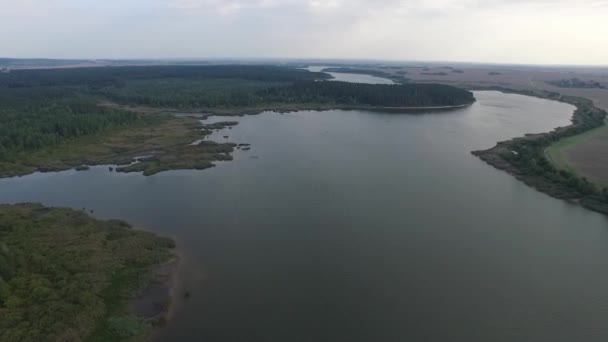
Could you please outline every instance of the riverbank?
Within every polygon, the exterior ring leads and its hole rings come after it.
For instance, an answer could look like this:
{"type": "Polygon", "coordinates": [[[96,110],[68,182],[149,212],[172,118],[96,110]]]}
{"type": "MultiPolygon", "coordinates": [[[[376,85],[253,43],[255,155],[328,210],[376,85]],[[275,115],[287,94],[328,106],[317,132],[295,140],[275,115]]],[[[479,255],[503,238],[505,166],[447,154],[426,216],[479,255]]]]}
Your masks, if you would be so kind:
{"type": "Polygon", "coordinates": [[[163,108],[122,106],[114,103],[104,102],[99,105],[109,108],[134,112],[146,116],[145,121],[134,127],[116,129],[90,136],[73,139],[55,147],[44,148],[38,151],[23,152],[11,161],[0,161],[0,178],[21,176],[37,172],[55,172],[73,169],[85,172],[89,166],[108,165],[110,171],[121,172],[141,172],[145,176],[150,176],[164,171],[193,169],[202,170],[213,167],[216,161],[232,161],[231,154],[237,146],[235,143],[221,143],[205,140],[211,133],[238,124],[230,121],[221,122],[211,125],[201,124],[199,119],[204,119],[211,115],[224,116],[256,115],[268,111],[283,113],[303,111],[355,110],[383,112],[414,113],[430,110],[448,110],[464,108],[472,104],[448,106],[425,106],[403,107],[318,105],[283,105],[242,109],[201,109],[184,111],[176,108],[163,108]]]}
{"type": "Polygon", "coordinates": [[[545,151],[551,145],[564,139],[601,127],[605,124],[606,112],[598,108],[588,99],[561,95],[553,92],[529,91],[518,91],[510,89],[492,88],[495,90],[555,100],[574,105],[576,109],[573,114],[571,125],[557,128],[550,132],[538,134],[532,134],[497,143],[496,147],[471,153],[492,166],[505,171],[532,187],[553,197],[570,201],[581,205],[586,208],[608,215],[608,191],[604,188],[600,188],[592,183],[588,179],[568,170],[558,168],[547,159],[545,151]]]}
{"type": "Polygon", "coordinates": [[[128,312],[133,315],[147,322],[152,326],[157,327],[163,326],[170,320],[174,301],[176,296],[176,288],[178,269],[181,261],[181,257],[176,250],[169,261],[158,265],[152,268],[148,273],[147,277],[149,280],[142,292],[128,304],[128,312]]]}
{"type": "MultiPolygon", "coordinates": [[[[175,246],[174,241],[143,231],[135,230],[126,222],[115,220],[103,221],[92,218],[82,211],[62,208],[50,208],[37,204],[0,205],[0,312],[0,340],[7,341],[77,340],[96,341],[109,341],[138,340],[146,337],[162,320],[151,320],[128,309],[129,303],[143,293],[159,280],[160,269],[170,278],[177,264],[173,251],[175,246]]],[[[169,311],[170,302],[168,300],[162,311],[169,311]]]]}
{"type": "Polygon", "coordinates": [[[140,106],[136,106],[122,105],[106,101],[99,104],[101,106],[116,109],[141,112],[151,114],[182,114],[205,117],[210,116],[233,116],[256,115],[265,112],[270,112],[287,113],[301,111],[318,111],[341,110],[381,111],[394,112],[406,112],[432,110],[446,110],[470,107],[475,101],[466,104],[442,106],[364,106],[329,104],[278,104],[269,106],[237,108],[193,108],[187,110],[169,107],[159,108],[140,106]]]}

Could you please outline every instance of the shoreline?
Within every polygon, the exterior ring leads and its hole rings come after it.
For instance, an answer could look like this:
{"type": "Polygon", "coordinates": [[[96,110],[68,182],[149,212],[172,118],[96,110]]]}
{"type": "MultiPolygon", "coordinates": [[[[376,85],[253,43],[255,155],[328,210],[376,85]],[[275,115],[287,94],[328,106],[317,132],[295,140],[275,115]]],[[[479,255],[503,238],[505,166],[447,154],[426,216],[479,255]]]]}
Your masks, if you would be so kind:
{"type": "Polygon", "coordinates": [[[412,106],[404,107],[382,106],[357,106],[351,105],[321,104],[285,105],[268,106],[244,108],[225,109],[213,108],[200,108],[180,109],[168,107],[164,108],[157,108],[142,106],[135,106],[123,105],[106,101],[98,104],[100,106],[144,113],[149,114],[162,114],[186,116],[192,115],[197,116],[233,116],[256,115],[266,112],[288,113],[298,111],[314,111],[347,110],[384,111],[401,111],[405,112],[431,110],[444,110],[463,108],[473,105],[476,101],[469,103],[456,105],[436,106],[412,106]]]}
{"type": "MultiPolygon", "coordinates": [[[[200,124],[192,130],[193,140],[181,147],[169,146],[135,150],[131,153],[126,152],[119,156],[101,156],[97,158],[89,156],[83,156],[75,160],[50,160],[46,165],[36,166],[30,166],[17,170],[0,172],[0,179],[27,176],[38,172],[43,173],[61,172],[70,170],[87,171],[90,167],[101,166],[108,167],[113,172],[127,173],[140,172],[146,177],[167,171],[184,170],[202,170],[215,167],[214,162],[232,160],[232,153],[238,146],[233,143],[218,143],[205,140],[213,131],[218,131],[238,124],[227,121],[216,123],[212,125],[200,124]],[[196,148],[206,150],[200,153],[212,154],[213,159],[196,160],[196,148]],[[179,155],[182,151],[185,158],[180,158],[168,160],[166,165],[162,165],[162,157],[179,155]],[[192,141],[207,142],[192,145],[192,141]]],[[[197,110],[159,109],[123,106],[116,104],[112,104],[113,108],[135,111],[149,115],[167,115],[177,120],[192,119],[203,120],[211,116],[229,117],[234,116],[257,115],[267,112],[286,113],[301,111],[315,111],[320,112],[334,110],[342,110],[347,111],[356,110],[378,112],[406,113],[412,115],[428,111],[446,111],[464,108],[471,106],[476,102],[466,104],[449,106],[399,107],[341,106],[330,105],[326,106],[280,107],[259,108],[254,110],[242,109],[234,111],[197,110]]],[[[157,125],[150,128],[157,129],[157,125]]],[[[108,106],[107,102],[102,106],[108,106]]]]}
{"type": "MultiPolygon", "coordinates": [[[[150,340],[172,319],[175,312],[175,304],[177,297],[177,288],[179,281],[179,273],[183,258],[181,253],[177,248],[172,251],[173,255],[171,259],[150,269],[148,274],[149,280],[142,292],[127,304],[129,314],[133,315],[149,324],[149,332],[146,339],[150,340]]],[[[147,231],[145,229],[140,230],[147,231]]]]}
{"type": "Polygon", "coordinates": [[[492,90],[508,93],[535,97],[567,103],[575,106],[570,125],[563,127],[558,127],[549,132],[534,134],[527,134],[522,137],[516,137],[509,140],[497,142],[494,147],[484,150],[470,151],[474,155],[495,168],[506,172],[533,188],[552,197],[577,204],[588,209],[608,216],[608,195],[605,190],[600,189],[585,178],[571,171],[558,168],[547,157],[545,151],[552,144],[567,138],[579,135],[604,125],[607,114],[604,110],[597,108],[591,100],[585,98],[566,96],[552,92],[519,91],[514,89],[495,87],[476,90],[492,90]]]}
{"type": "Polygon", "coordinates": [[[94,166],[105,166],[112,172],[122,173],[141,172],[147,176],[165,171],[186,169],[191,170],[201,170],[213,167],[217,161],[231,160],[231,154],[238,145],[222,142],[216,143],[205,139],[215,131],[230,126],[230,122],[216,123],[212,128],[202,124],[199,119],[190,117],[159,116],[160,120],[156,123],[118,130],[112,130],[104,133],[69,141],[52,150],[25,153],[21,157],[25,162],[1,165],[0,179],[26,176],[36,173],[48,173],[72,170],[85,171],[94,166]],[[197,141],[202,143],[193,145],[197,141]]]}

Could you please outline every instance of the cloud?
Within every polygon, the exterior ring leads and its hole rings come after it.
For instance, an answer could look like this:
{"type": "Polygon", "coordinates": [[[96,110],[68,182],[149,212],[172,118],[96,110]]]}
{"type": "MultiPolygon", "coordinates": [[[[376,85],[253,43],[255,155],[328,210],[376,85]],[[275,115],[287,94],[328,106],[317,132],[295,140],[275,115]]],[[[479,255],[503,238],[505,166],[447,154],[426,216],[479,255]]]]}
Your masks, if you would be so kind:
{"type": "Polygon", "coordinates": [[[39,57],[115,57],[119,58],[162,57],[302,57],[369,58],[548,63],[605,63],[608,59],[608,45],[603,41],[608,34],[608,0],[308,0],[0,0],[0,30],[11,34],[0,35],[1,53],[6,56],[39,57]]]}
{"type": "MultiPolygon", "coordinates": [[[[166,0],[165,3],[170,8],[182,10],[200,10],[214,12],[228,13],[243,9],[262,8],[269,8],[287,5],[293,1],[264,0],[166,0]]],[[[297,4],[297,0],[292,2],[297,4]]]]}

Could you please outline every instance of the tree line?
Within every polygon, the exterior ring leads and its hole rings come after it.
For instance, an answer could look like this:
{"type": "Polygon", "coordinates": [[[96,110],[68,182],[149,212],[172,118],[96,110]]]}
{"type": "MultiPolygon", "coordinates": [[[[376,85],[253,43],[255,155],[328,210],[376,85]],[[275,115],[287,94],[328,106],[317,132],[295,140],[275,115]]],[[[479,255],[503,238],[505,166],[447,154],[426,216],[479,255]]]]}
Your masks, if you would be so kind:
{"type": "Polygon", "coordinates": [[[187,79],[240,79],[271,82],[287,82],[301,80],[327,79],[332,78],[328,74],[278,66],[221,65],[213,66],[202,66],[173,65],[169,66],[136,66],[114,67],[100,67],[61,69],[16,70],[0,75],[0,87],[16,88],[21,87],[79,85],[118,86],[129,80],[142,80],[172,78],[187,79]]]}
{"type": "Polygon", "coordinates": [[[371,84],[340,82],[328,82],[298,81],[288,86],[270,88],[261,93],[271,101],[335,103],[345,105],[354,105],[388,107],[443,106],[463,105],[473,103],[475,99],[472,93],[466,90],[446,85],[434,84],[397,84],[393,85],[379,84],[371,84]]]}
{"type": "Polygon", "coordinates": [[[392,107],[415,106],[446,106],[466,104],[474,101],[473,95],[468,91],[446,85],[428,84],[376,85],[322,81],[332,77],[328,74],[310,72],[306,70],[275,66],[222,65],[218,66],[159,66],[113,67],[37,70],[20,70],[0,74],[0,161],[13,161],[22,152],[60,144],[69,139],[98,133],[108,129],[135,124],[146,118],[130,112],[98,106],[99,101],[109,101],[127,105],[139,105],[188,109],[257,108],[285,105],[330,104],[340,106],[371,106],[392,107]]]}

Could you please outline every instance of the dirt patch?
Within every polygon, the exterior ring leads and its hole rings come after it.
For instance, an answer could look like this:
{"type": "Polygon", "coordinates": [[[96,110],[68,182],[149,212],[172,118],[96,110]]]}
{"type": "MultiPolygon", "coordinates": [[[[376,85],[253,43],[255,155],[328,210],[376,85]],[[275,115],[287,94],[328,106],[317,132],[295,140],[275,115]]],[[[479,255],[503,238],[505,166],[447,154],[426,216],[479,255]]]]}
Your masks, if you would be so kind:
{"type": "Polygon", "coordinates": [[[173,259],[166,263],[158,266],[151,270],[150,275],[151,280],[140,296],[130,303],[128,309],[129,313],[141,318],[155,325],[163,325],[169,319],[170,309],[172,304],[176,280],[177,270],[181,259],[176,255],[173,259]]]}

